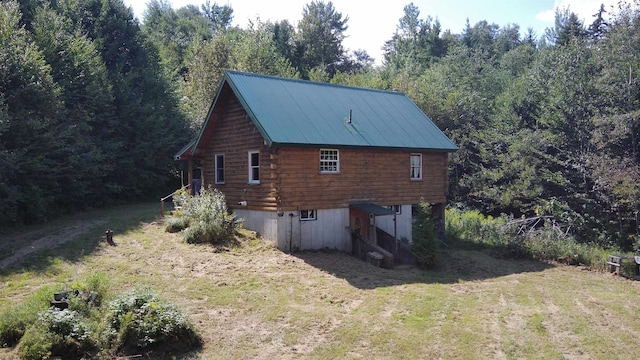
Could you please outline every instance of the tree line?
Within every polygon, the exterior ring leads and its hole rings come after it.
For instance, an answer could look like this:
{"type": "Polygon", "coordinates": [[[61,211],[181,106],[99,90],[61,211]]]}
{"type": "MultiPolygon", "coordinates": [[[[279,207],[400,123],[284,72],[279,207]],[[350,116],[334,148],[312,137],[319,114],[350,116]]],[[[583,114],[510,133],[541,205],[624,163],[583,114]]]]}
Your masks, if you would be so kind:
{"type": "Polygon", "coordinates": [[[461,149],[450,157],[450,204],[472,208],[494,215],[505,213],[516,217],[552,216],[580,241],[631,248],[637,240],[640,187],[639,102],[640,4],[623,1],[611,8],[600,7],[590,23],[584,23],[569,9],[557,10],[555,24],[541,35],[512,24],[503,27],[484,21],[469,25],[458,35],[442,28],[436,15],[423,17],[415,4],[407,4],[394,32],[380,42],[384,53],[379,66],[364,50],[347,51],[342,44],[350,20],[329,2],[313,0],[302,9],[302,18],[295,27],[287,20],[273,22],[256,19],[243,28],[232,26],[233,8],[209,2],[173,9],[167,0],[150,0],[140,22],[120,0],[2,1],[0,30],[0,158],[0,225],[42,221],[58,212],[157,195],[177,173],[171,156],[192,137],[203,121],[225,69],[229,69],[405,92],[461,149]]]}

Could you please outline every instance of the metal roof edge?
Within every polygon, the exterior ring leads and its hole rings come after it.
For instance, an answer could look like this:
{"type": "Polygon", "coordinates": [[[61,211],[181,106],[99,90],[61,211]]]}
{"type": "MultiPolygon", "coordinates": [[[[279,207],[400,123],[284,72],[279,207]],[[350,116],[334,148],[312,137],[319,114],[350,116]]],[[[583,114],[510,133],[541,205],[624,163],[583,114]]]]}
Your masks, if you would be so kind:
{"type": "Polygon", "coordinates": [[[174,155],[174,159],[177,160],[182,160],[181,157],[189,150],[194,150],[192,149],[196,141],[196,139],[194,138],[186,145],[182,148],[174,155]]]}
{"type": "Polygon", "coordinates": [[[242,92],[238,89],[237,85],[233,81],[233,77],[229,76],[234,74],[247,75],[251,75],[267,77],[266,75],[261,75],[257,74],[240,72],[231,70],[225,70],[225,76],[233,92],[236,96],[240,102],[243,108],[247,113],[258,130],[269,146],[272,146],[273,141],[256,116],[253,111],[249,104],[244,98],[242,92]]]}
{"type": "Polygon", "coordinates": [[[454,152],[460,149],[452,142],[452,141],[428,115],[413,101],[405,94],[404,95],[414,107],[418,110],[432,123],[439,133],[447,139],[447,140],[454,149],[453,149],[448,152],[454,152]]]}
{"type": "Polygon", "coordinates": [[[281,81],[283,80],[287,81],[300,83],[304,84],[321,86],[343,88],[348,89],[365,91],[378,92],[388,94],[407,96],[405,93],[394,90],[386,90],[354,86],[341,84],[331,83],[301,79],[284,77],[254,73],[237,71],[235,70],[226,70],[226,72],[232,75],[236,74],[242,76],[250,76],[269,79],[277,80],[281,81]]]}
{"type": "Polygon", "coordinates": [[[203,134],[207,126],[219,97],[225,82],[227,79],[226,73],[219,85],[214,98],[208,112],[204,122],[194,142],[192,149],[192,153],[195,153],[196,148],[199,144],[203,134]]]}
{"type": "Polygon", "coordinates": [[[460,149],[452,144],[455,148],[420,148],[400,147],[382,146],[360,145],[320,144],[294,143],[285,143],[273,142],[269,144],[270,147],[291,148],[324,148],[347,149],[359,149],[382,150],[405,152],[429,152],[444,153],[442,152],[451,153],[455,152],[460,149]]]}

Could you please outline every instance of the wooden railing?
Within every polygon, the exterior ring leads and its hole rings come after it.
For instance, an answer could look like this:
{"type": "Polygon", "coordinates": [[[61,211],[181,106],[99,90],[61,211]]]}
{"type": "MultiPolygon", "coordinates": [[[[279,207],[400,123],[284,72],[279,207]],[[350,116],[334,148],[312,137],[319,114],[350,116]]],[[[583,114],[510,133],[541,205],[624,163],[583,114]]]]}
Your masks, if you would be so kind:
{"type": "Polygon", "coordinates": [[[173,197],[177,192],[185,189],[190,187],[190,184],[188,184],[184,186],[170,194],[160,199],[161,204],[160,207],[161,212],[161,216],[164,216],[164,202],[169,198],[173,197]]]}

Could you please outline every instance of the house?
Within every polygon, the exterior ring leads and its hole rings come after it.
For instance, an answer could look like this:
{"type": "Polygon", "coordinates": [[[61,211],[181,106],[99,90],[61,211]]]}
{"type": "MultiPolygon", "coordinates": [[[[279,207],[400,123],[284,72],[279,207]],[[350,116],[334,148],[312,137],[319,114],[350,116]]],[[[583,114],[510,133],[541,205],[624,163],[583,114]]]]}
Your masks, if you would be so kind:
{"type": "Polygon", "coordinates": [[[225,194],[229,208],[244,220],[245,227],[256,231],[285,251],[331,248],[349,252],[352,248],[352,234],[371,242],[376,242],[376,228],[383,230],[394,239],[411,239],[412,207],[422,199],[434,205],[439,218],[443,220],[448,184],[447,174],[448,154],[458,149],[407,96],[399,92],[383,91],[231,71],[227,71],[219,87],[202,128],[196,138],[176,155],[177,159],[188,160],[191,175],[195,160],[200,163],[203,186],[216,187],[225,194]]]}

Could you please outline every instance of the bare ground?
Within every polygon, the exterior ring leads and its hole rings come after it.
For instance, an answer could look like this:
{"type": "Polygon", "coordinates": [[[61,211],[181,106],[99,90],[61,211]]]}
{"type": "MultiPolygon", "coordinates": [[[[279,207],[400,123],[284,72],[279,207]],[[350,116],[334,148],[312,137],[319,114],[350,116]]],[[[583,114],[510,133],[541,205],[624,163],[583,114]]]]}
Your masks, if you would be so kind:
{"type": "Polygon", "coordinates": [[[105,220],[94,220],[90,221],[78,221],[73,223],[55,226],[50,226],[21,233],[15,233],[12,235],[5,235],[0,242],[0,254],[2,254],[0,261],[0,270],[20,263],[26,259],[32,254],[49,249],[53,249],[67,242],[77,240],[79,236],[84,235],[88,229],[105,223],[105,220]]]}

